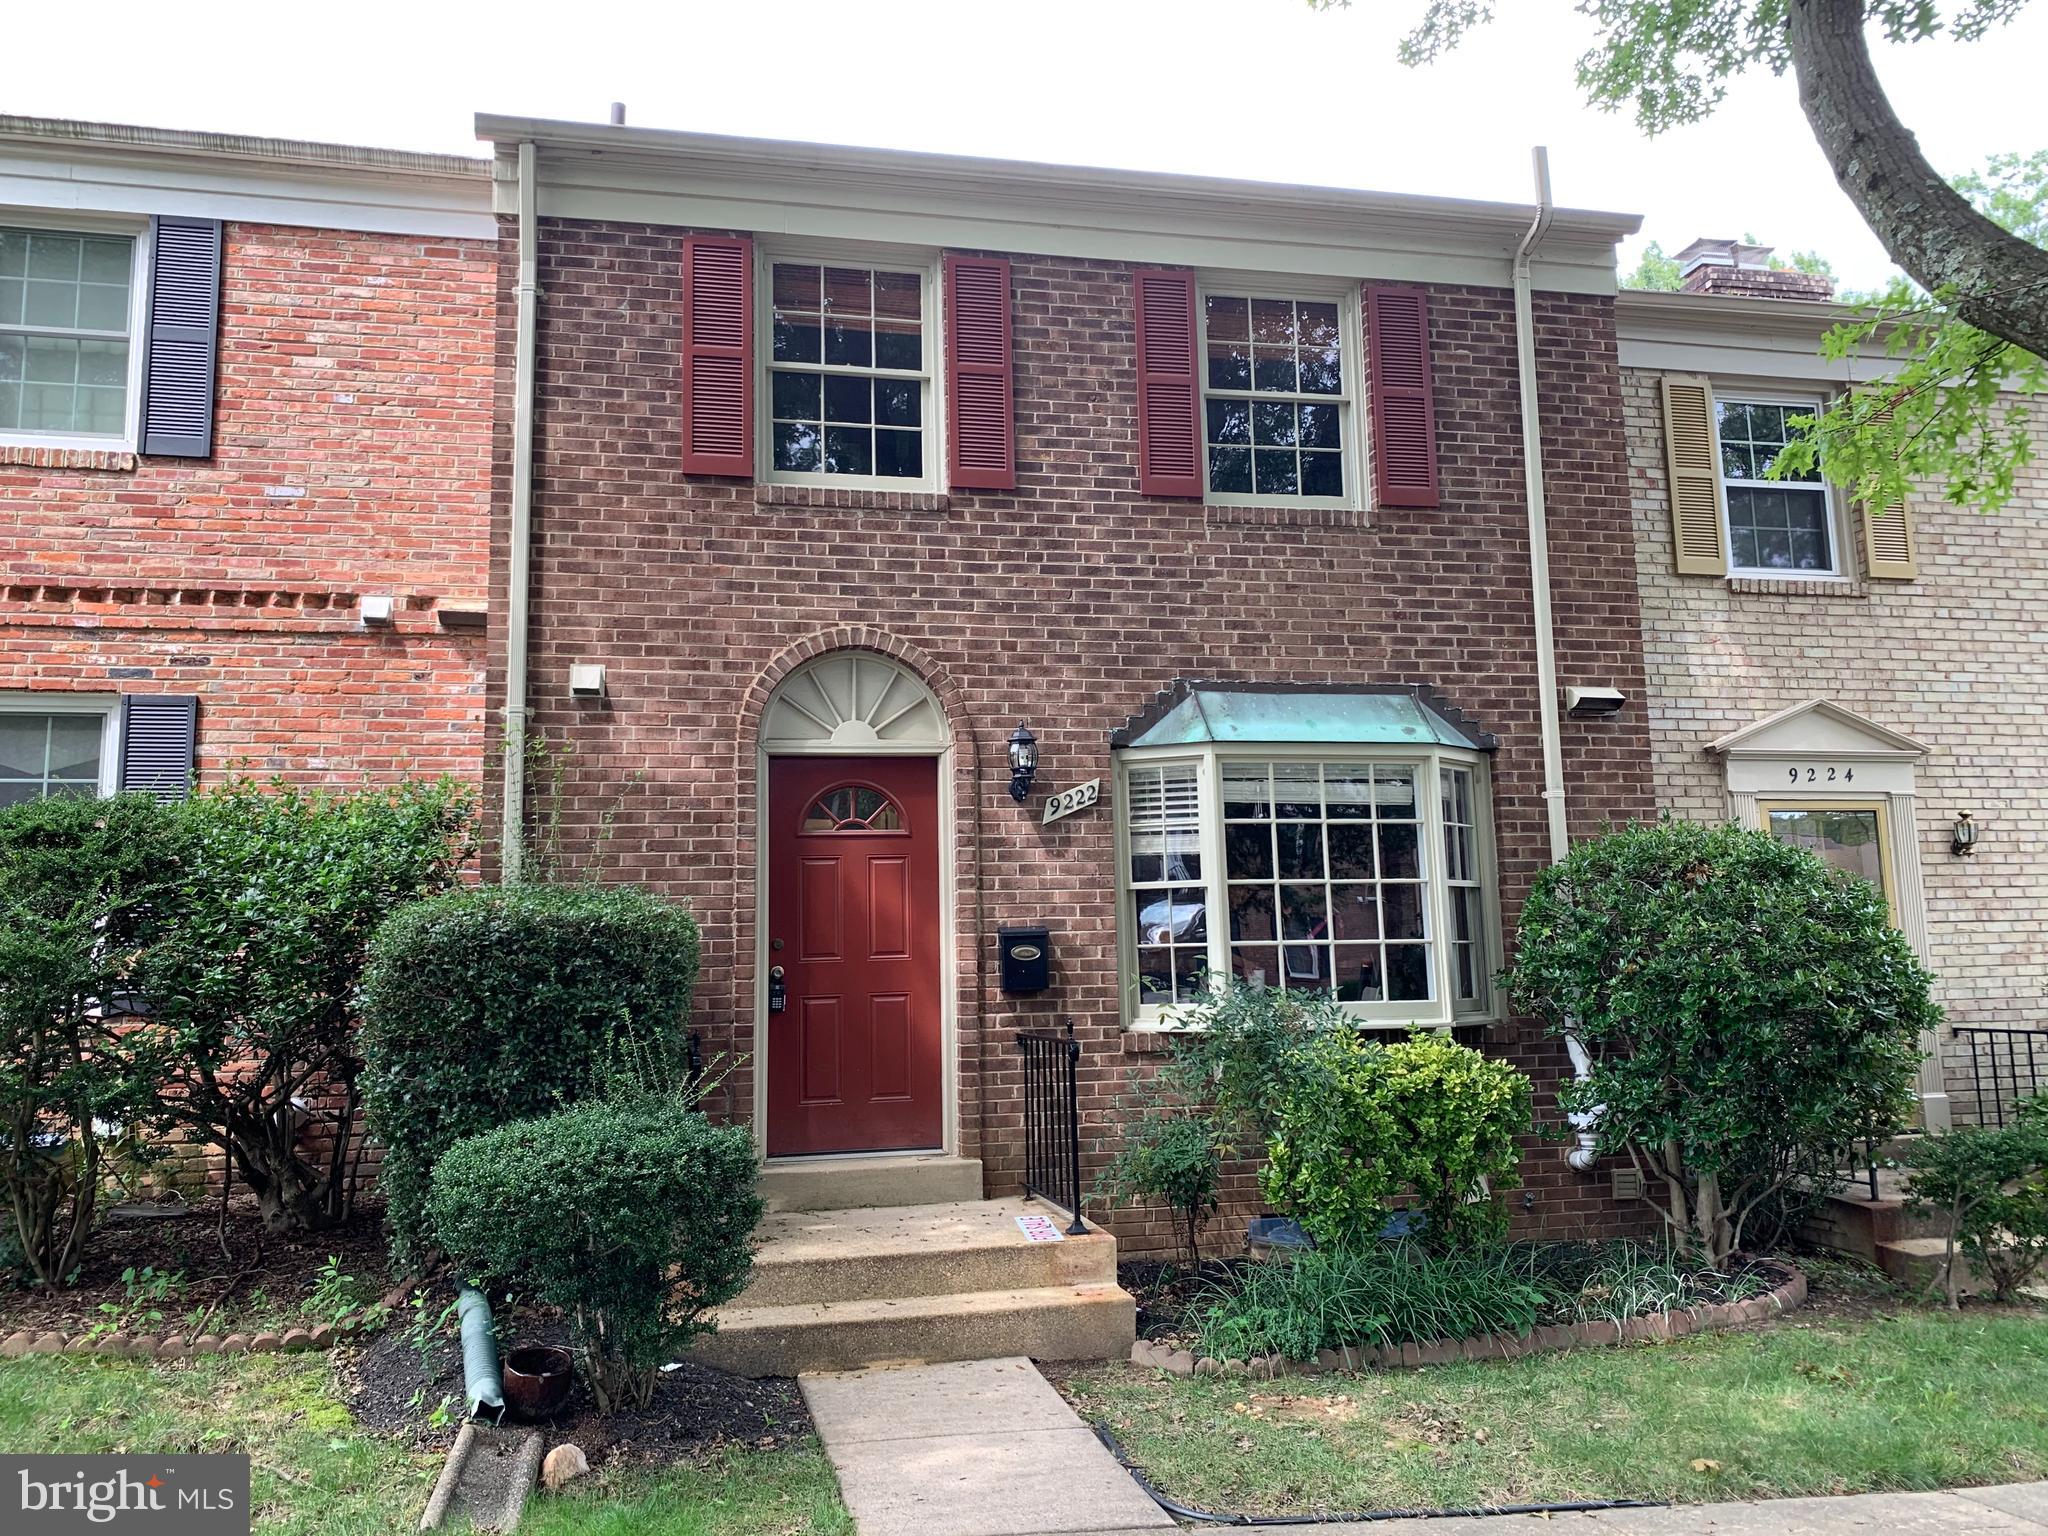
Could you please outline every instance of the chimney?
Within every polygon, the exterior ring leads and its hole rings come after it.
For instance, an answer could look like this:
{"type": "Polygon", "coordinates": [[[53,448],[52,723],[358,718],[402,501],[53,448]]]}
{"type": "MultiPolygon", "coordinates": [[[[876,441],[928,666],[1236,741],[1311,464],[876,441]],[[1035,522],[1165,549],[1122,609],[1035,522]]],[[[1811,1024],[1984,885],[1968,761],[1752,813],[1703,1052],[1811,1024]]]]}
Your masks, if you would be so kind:
{"type": "Polygon", "coordinates": [[[1772,247],[1733,240],[1698,238],[1677,254],[1681,267],[1681,290],[1692,294],[1818,302],[1831,300],[1834,289],[1833,281],[1826,276],[1770,267],[1772,247]]]}

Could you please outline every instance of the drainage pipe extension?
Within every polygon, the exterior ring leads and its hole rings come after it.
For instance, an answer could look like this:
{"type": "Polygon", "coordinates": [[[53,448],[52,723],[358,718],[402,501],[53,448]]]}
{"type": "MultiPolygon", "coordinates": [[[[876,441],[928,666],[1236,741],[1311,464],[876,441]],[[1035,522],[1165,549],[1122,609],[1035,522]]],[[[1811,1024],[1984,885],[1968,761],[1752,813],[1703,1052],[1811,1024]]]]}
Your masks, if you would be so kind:
{"type": "MultiPolygon", "coordinates": [[[[1545,804],[1551,863],[1561,862],[1569,851],[1552,604],[1533,312],[1532,256],[1554,218],[1546,148],[1537,146],[1532,154],[1537,196],[1535,217],[1516,250],[1512,274],[1519,376],[1520,409],[1527,506],[1545,804]]],[[[1579,1172],[1590,1172],[1597,1163],[1596,1110],[1571,1115],[1577,1143],[1567,1155],[1568,1166],[1579,1172]]],[[[1590,1058],[1575,1034],[1567,1033],[1566,1044],[1576,1078],[1583,1081],[1590,1073],[1590,1058]]]]}
{"type": "Polygon", "coordinates": [[[533,423],[536,393],[537,279],[537,199],[534,144],[522,141],[517,150],[517,269],[511,501],[506,608],[506,646],[501,834],[501,882],[518,883],[523,873],[523,819],[533,465],[533,423]]]}
{"type": "Polygon", "coordinates": [[[1146,1494],[1165,1512],[1177,1519],[1211,1525],[1243,1527],[1304,1526],[1344,1523],[1377,1523],[1390,1521],[1572,1513],[1623,1509],[1667,1507],[1663,1501],[1635,1500],[1594,1500],[1453,1508],[1395,1509],[1261,1516],[1242,1513],[1217,1513],[1182,1504],[1159,1490],[1106,1426],[1093,1423],[1094,1433],[1146,1494]]]}
{"type": "Polygon", "coordinates": [[[492,1312],[486,1297],[475,1287],[465,1285],[459,1291],[458,1304],[467,1411],[470,1418],[485,1418],[494,1423],[502,1422],[505,1410],[499,1357],[494,1333],[492,1312]]]}

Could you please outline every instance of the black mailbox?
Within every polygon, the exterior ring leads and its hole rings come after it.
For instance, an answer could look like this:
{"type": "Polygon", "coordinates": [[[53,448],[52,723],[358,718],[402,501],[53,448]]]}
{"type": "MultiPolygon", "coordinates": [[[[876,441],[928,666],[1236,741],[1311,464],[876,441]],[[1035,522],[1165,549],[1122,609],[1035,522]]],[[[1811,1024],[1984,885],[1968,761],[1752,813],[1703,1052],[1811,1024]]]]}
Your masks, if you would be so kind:
{"type": "Polygon", "coordinates": [[[1032,927],[1007,927],[999,929],[1000,977],[1004,993],[1033,993],[1045,991],[1049,984],[1049,931],[1045,926],[1032,927]]]}

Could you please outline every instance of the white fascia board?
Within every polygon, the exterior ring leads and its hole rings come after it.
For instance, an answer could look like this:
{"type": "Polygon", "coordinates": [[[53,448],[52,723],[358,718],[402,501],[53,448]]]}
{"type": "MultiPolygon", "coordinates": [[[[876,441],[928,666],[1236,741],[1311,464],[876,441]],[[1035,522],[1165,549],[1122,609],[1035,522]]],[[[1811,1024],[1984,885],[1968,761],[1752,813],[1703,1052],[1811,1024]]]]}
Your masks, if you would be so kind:
{"type": "Polygon", "coordinates": [[[1851,359],[1827,359],[1821,355],[1821,339],[1830,328],[1856,316],[1851,306],[1804,301],[1624,291],[1616,302],[1619,360],[1624,368],[1698,374],[1714,377],[1813,381],[1840,387],[1889,377],[1899,364],[1873,345],[1851,359]]]}
{"type": "MultiPolygon", "coordinates": [[[[544,216],[742,230],[754,233],[1201,267],[1505,287],[1510,282],[1512,254],[1534,211],[1525,206],[717,137],[482,117],[478,132],[500,144],[496,208],[510,211],[516,194],[506,167],[519,141],[536,143],[540,170],[539,207],[544,216]]],[[[1614,243],[1640,222],[1632,216],[1561,210],[1534,264],[1537,286],[1556,292],[1615,293],[1614,243]]]]}
{"type": "Polygon", "coordinates": [[[173,214],[294,226],[440,238],[496,240],[498,228],[490,207],[490,185],[483,161],[473,171],[419,172],[384,166],[327,166],[150,146],[33,139],[0,132],[0,209],[140,215],[173,214]]]}

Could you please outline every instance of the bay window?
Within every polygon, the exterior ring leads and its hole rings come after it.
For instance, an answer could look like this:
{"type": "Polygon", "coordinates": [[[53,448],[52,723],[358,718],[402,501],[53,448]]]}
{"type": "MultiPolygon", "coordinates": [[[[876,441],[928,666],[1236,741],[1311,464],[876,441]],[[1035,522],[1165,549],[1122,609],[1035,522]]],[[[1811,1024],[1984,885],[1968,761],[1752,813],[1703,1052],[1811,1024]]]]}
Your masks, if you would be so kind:
{"type": "Polygon", "coordinates": [[[1491,1015],[1490,973],[1498,966],[1485,760],[1481,751],[1435,744],[1420,747],[1328,746],[1247,743],[1133,750],[1120,754],[1123,964],[1135,1025],[1169,1026],[1222,975],[1281,989],[1327,992],[1364,1023],[1444,1025],[1491,1015]]]}

